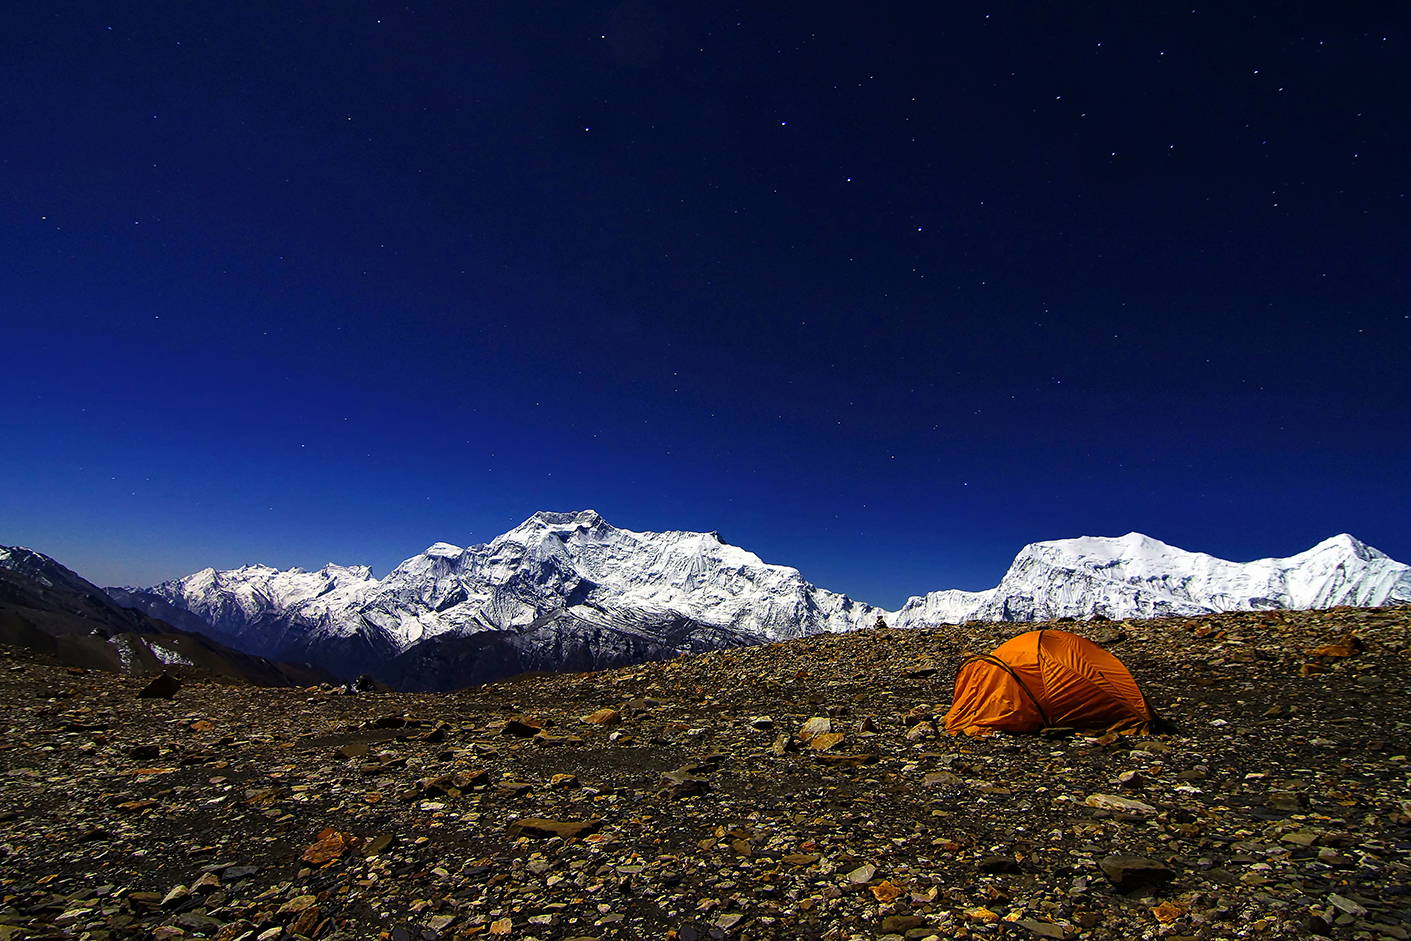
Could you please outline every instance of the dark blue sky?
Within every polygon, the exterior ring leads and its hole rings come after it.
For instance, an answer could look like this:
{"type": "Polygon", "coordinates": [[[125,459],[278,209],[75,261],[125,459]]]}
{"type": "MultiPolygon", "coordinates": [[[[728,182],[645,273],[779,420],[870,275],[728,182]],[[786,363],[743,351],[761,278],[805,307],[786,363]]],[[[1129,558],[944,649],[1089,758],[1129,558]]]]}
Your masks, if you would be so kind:
{"type": "Polygon", "coordinates": [[[101,583],[150,583],[212,565],[370,563],[379,574],[435,541],[484,542],[540,509],[594,508],[628,529],[710,529],[825,586],[889,607],[927,589],[990,587],[1026,541],[1133,530],[1235,560],[1293,553],[1342,530],[1411,561],[1411,159],[1411,29],[1400,5],[945,4],[928,11],[838,3],[715,5],[629,0],[625,3],[330,3],[10,6],[0,44],[0,543],[32,545],[101,583]]]}

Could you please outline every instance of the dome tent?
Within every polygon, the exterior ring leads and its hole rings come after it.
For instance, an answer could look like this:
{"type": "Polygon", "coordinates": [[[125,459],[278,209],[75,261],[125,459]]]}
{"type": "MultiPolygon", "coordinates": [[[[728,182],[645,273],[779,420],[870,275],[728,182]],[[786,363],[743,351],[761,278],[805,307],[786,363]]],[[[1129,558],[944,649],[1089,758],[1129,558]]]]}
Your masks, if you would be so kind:
{"type": "Polygon", "coordinates": [[[991,731],[1034,732],[1046,727],[1068,727],[1081,730],[1110,729],[1126,732],[1148,732],[1156,719],[1131,674],[1111,653],[1092,642],[1069,632],[1045,629],[1025,633],[1006,642],[991,653],[970,657],[958,671],[952,705],[945,718],[945,729],[952,734],[984,734],[991,731]]]}

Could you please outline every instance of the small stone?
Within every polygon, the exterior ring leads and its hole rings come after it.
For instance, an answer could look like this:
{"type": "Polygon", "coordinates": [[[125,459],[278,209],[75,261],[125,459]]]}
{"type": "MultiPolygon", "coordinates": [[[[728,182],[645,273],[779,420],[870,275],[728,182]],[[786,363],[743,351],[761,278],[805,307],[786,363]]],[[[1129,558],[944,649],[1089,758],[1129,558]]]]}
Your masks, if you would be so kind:
{"type": "Polygon", "coordinates": [[[361,840],[349,833],[340,832],[331,827],[323,829],[315,843],[306,848],[301,857],[302,861],[317,865],[322,865],[340,857],[344,852],[356,850],[361,847],[361,840]]]}
{"type": "Polygon", "coordinates": [[[712,789],[710,782],[693,774],[691,768],[688,766],[674,771],[662,772],[659,778],[661,793],[676,798],[699,796],[709,793],[712,789]]]}
{"type": "Polygon", "coordinates": [[[1284,715],[1285,711],[1284,706],[1280,704],[1275,704],[1265,711],[1262,715],[1266,717],[1278,717],[1284,715]]]}
{"type": "Polygon", "coordinates": [[[992,924],[996,923],[1000,920],[1000,916],[996,913],[984,907],[977,907],[964,910],[965,916],[970,920],[985,924],[992,924]]]}
{"type": "Polygon", "coordinates": [[[585,821],[558,821],[541,818],[521,818],[510,825],[505,832],[511,840],[522,836],[534,838],[544,838],[559,837],[565,839],[587,836],[600,830],[604,822],[600,819],[593,819],[585,821]]]}
{"type": "Polygon", "coordinates": [[[747,723],[750,727],[758,731],[772,731],[775,727],[775,722],[773,718],[769,716],[756,716],[749,719],[747,723]]]}
{"type": "Polygon", "coordinates": [[[909,931],[924,927],[926,923],[925,917],[916,915],[894,915],[883,918],[880,929],[885,933],[903,934],[909,931]]]}
{"type": "Polygon", "coordinates": [[[505,721],[500,730],[500,735],[524,738],[530,738],[539,734],[542,730],[542,726],[520,718],[512,718],[505,721]]]}
{"type": "Polygon", "coordinates": [[[822,752],[831,749],[840,744],[844,741],[845,737],[844,733],[831,732],[827,732],[813,737],[809,742],[810,749],[816,752],[822,752]]]}
{"type": "Polygon", "coordinates": [[[508,917],[504,917],[492,922],[489,928],[489,934],[494,937],[503,937],[507,936],[511,933],[513,926],[512,919],[508,917]]]}
{"type": "Polygon", "coordinates": [[[876,867],[870,864],[863,864],[845,875],[849,882],[856,885],[862,885],[871,881],[874,877],[877,871],[876,867]]]}
{"type": "Polygon", "coordinates": [[[1011,874],[1020,872],[1021,868],[1018,862],[1013,856],[999,855],[993,855],[980,860],[976,865],[977,870],[984,873],[1001,874],[1011,874]]]}
{"type": "Polygon", "coordinates": [[[1307,809],[1309,805],[1308,797],[1302,793],[1287,791],[1274,791],[1269,794],[1268,803],[1269,808],[1280,811],[1295,812],[1307,809]]]}
{"type": "Polygon", "coordinates": [[[795,867],[801,867],[813,865],[821,859],[821,855],[817,853],[797,853],[782,856],[781,860],[784,864],[795,867]]]}
{"type": "Polygon", "coordinates": [[[159,745],[153,744],[146,744],[131,747],[128,751],[130,757],[140,760],[150,760],[159,758],[161,753],[161,749],[159,745]]]}
{"type": "Polygon", "coordinates": [[[1171,924],[1180,918],[1185,913],[1180,907],[1168,901],[1164,901],[1153,908],[1152,913],[1158,922],[1165,924],[1171,924]]]}
{"type": "Polygon", "coordinates": [[[1328,895],[1328,902],[1340,911],[1354,917],[1361,917],[1367,914],[1368,910],[1358,902],[1335,893],[1328,895]]]}
{"type": "Polygon", "coordinates": [[[171,888],[161,900],[160,905],[163,908],[171,907],[180,903],[190,896],[190,892],[189,888],[183,885],[178,885],[171,888]]]}
{"type": "Polygon", "coordinates": [[[214,872],[207,872],[200,877],[191,887],[191,893],[206,894],[220,888],[221,884],[219,876],[214,872]]]}
{"type": "Polygon", "coordinates": [[[1041,937],[1057,939],[1063,939],[1067,937],[1067,932],[1062,926],[1051,923],[1028,918],[1017,919],[1014,923],[1041,937]]]}
{"type": "Polygon", "coordinates": [[[1100,861],[1099,867],[1113,885],[1125,888],[1166,882],[1174,878],[1174,872],[1160,862],[1144,857],[1124,855],[1111,855],[1100,861]]]}
{"type": "Polygon", "coordinates": [[[573,789],[580,787],[580,781],[576,775],[569,773],[559,773],[552,776],[550,783],[550,787],[556,789],[573,789]]]}
{"type": "Polygon", "coordinates": [[[368,755],[370,751],[370,747],[366,744],[362,743],[349,743],[342,746],[335,751],[335,757],[345,760],[349,760],[362,757],[368,755]]]}
{"type": "Polygon", "coordinates": [[[893,902],[902,895],[905,894],[905,890],[895,885],[889,881],[884,881],[878,885],[871,887],[870,891],[879,903],[886,904],[893,902]]]}
{"type": "Polygon", "coordinates": [[[619,724],[622,717],[619,711],[605,707],[597,710],[588,715],[580,717],[581,723],[603,726],[609,726],[619,724]]]}
{"type": "Polygon", "coordinates": [[[782,757],[789,752],[796,750],[797,745],[792,737],[787,734],[779,734],[770,749],[770,753],[778,757],[782,757]]]}
{"type": "Polygon", "coordinates": [[[1119,774],[1117,778],[1117,783],[1125,787],[1139,788],[1145,785],[1145,780],[1140,771],[1130,770],[1119,774]]]}
{"type": "Polygon", "coordinates": [[[831,733],[832,729],[831,719],[827,717],[820,717],[816,716],[807,720],[800,729],[797,737],[805,743],[809,743],[813,739],[820,735],[831,733]]]}
{"type": "Polygon", "coordinates": [[[294,897],[284,904],[278,911],[278,915],[287,915],[300,913],[313,906],[317,903],[317,897],[313,895],[302,895],[294,897]]]}
{"type": "Polygon", "coordinates": [[[307,937],[312,935],[321,918],[321,911],[318,905],[311,905],[300,911],[288,927],[290,934],[307,937]]]}
{"type": "Polygon", "coordinates": [[[1090,794],[1085,801],[1087,806],[1126,813],[1150,815],[1156,813],[1156,808],[1149,804],[1139,801],[1114,795],[1100,794],[1090,794]]]}
{"type": "Polygon", "coordinates": [[[930,787],[954,787],[959,786],[963,783],[960,777],[950,772],[944,771],[928,772],[923,778],[923,786],[930,787]]]}
{"type": "Polygon", "coordinates": [[[176,677],[167,673],[162,673],[145,686],[138,694],[138,698],[148,698],[173,699],[182,687],[181,681],[176,677]]]}

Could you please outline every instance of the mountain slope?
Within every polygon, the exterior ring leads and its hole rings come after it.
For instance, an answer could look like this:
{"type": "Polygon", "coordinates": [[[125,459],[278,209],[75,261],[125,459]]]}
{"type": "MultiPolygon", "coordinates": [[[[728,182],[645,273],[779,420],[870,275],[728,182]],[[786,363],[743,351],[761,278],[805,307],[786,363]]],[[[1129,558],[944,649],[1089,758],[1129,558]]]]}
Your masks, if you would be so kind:
{"type": "Polygon", "coordinates": [[[118,604],[102,590],[45,555],[23,547],[0,547],[0,642],[37,650],[72,666],[132,673],[158,673],[166,670],[191,671],[270,686],[306,685],[334,678],[309,664],[274,663],[221,644],[200,633],[180,630],[141,611],[118,604]]]}
{"type": "Polygon", "coordinates": [[[537,669],[554,668],[555,658],[538,653],[547,632],[576,652],[574,659],[589,669],[663,657],[690,650],[763,642],[872,625],[885,611],[812,586],[793,568],[769,564],[709,532],[644,533],[615,528],[590,510],[576,513],[539,513],[488,544],[464,548],[441,542],[402,563],[383,579],[375,579],[366,567],[326,566],[315,573],[255,566],[221,572],[210,569],[145,591],[124,590],[133,603],[164,604],[195,614],[254,654],[284,658],[313,658],[344,675],[365,672],[388,676],[387,663],[424,643],[433,645],[417,655],[424,660],[435,650],[467,649],[447,642],[491,631],[507,636],[474,644],[518,651],[510,660],[537,669]]]}
{"type": "Polygon", "coordinates": [[[1411,603],[1411,568],[1346,534],[1335,536],[1302,553],[1286,558],[1237,563],[1176,548],[1135,532],[1119,538],[1087,537],[1030,544],[1022,549],[997,587],[984,592],[936,592],[910,599],[897,616],[896,625],[912,627],[969,620],[1030,621],[1101,615],[1116,619],[1271,609],[1298,609],[1411,603]]]}

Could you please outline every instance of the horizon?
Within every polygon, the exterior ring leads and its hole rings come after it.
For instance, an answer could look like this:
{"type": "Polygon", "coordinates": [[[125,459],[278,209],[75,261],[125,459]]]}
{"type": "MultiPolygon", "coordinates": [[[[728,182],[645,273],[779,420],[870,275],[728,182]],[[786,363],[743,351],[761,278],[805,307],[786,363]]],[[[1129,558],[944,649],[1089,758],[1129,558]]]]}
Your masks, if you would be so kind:
{"type": "Polygon", "coordinates": [[[9,182],[0,205],[0,315],[9,356],[0,377],[0,542],[30,544],[76,568],[135,585],[258,560],[281,568],[343,558],[383,571],[438,540],[487,541],[545,506],[592,506],[635,531],[711,530],[830,589],[886,606],[936,587],[991,588],[1022,545],[1076,533],[1140,532],[1225,559],[1281,558],[1345,531],[1396,558],[1411,558],[1411,369],[1411,131],[1401,90],[1411,86],[1411,29],[1402,11],[1151,4],[1113,10],[958,4],[919,9],[765,3],[744,11],[636,0],[477,8],[440,0],[405,8],[363,3],[334,7],[256,1],[235,8],[16,8],[0,41],[0,154],[9,182]]]}
{"type": "MultiPolygon", "coordinates": [[[[209,569],[224,573],[250,567],[266,567],[281,572],[297,570],[308,573],[317,572],[328,566],[335,566],[346,569],[367,568],[371,577],[380,581],[402,564],[424,554],[439,545],[450,545],[461,551],[487,545],[495,539],[525,525],[541,512],[561,513],[574,515],[596,511],[586,508],[578,511],[536,511],[516,526],[484,542],[463,545],[442,540],[431,543],[426,548],[384,568],[364,562],[330,560],[314,565],[291,565],[279,566],[256,560],[229,567],[205,566],[144,584],[99,580],[61,558],[30,546],[8,546],[40,552],[101,588],[147,589],[169,581],[176,581],[209,569]]],[[[763,564],[796,569],[804,579],[815,587],[844,595],[854,600],[895,613],[908,601],[930,593],[957,590],[971,592],[984,591],[998,586],[1009,566],[1005,566],[990,584],[977,588],[961,588],[957,586],[931,587],[907,596],[897,603],[858,596],[810,578],[806,572],[787,562],[764,558],[746,546],[726,540],[728,544],[755,555],[763,564]]],[[[1221,561],[1241,564],[1269,560],[1282,560],[1309,550],[1341,536],[1346,536],[1378,551],[1382,550],[1350,533],[1336,533],[1297,551],[1275,556],[1265,556],[1249,559],[1228,559],[1197,549],[1174,545],[1149,534],[1131,531],[1119,536],[1100,536],[1088,535],[1031,541],[1015,550],[1015,558],[1030,545],[1080,541],[1092,539],[1118,541],[1134,535],[1153,540],[1180,552],[1209,555],[1221,561]]],[[[642,534],[656,532],[617,526],[599,513],[601,519],[614,529],[642,534]]],[[[711,535],[711,530],[678,530],[661,530],[686,535],[711,535]]]]}

